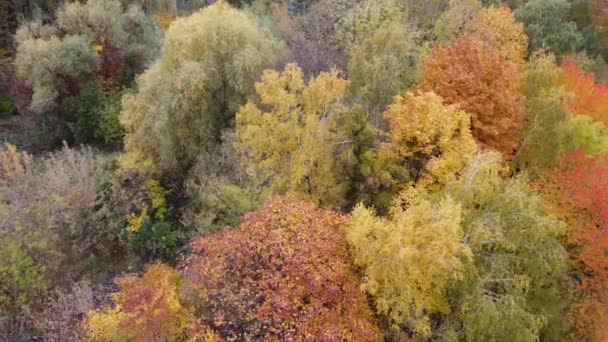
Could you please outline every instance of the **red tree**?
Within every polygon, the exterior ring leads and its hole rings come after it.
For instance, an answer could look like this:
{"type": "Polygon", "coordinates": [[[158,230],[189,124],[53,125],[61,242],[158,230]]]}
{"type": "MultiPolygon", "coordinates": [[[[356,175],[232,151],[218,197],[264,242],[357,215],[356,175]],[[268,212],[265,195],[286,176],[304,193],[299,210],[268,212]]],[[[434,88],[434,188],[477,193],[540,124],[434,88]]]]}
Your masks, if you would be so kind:
{"type": "Polygon", "coordinates": [[[572,98],[568,104],[568,109],[574,114],[581,114],[588,115],[596,120],[608,125],[608,87],[604,84],[596,84],[595,75],[592,73],[585,74],[576,64],[572,59],[567,59],[560,65],[560,76],[558,82],[564,89],[572,94],[572,98]]]}
{"type": "Polygon", "coordinates": [[[200,306],[200,323],[209,327],[225,339],[247,340],[251,339],[292,340],[310,339],[327,341],[348,340],[370,341],[380,338],[378,331],[372,322],[365,296],[359,290],[357,277],[352,271],[343,230],[344,218],[332,211],[317,209],[311,202],[275,197],[266,201],[262,208],[247,215],[244,222],[237,228],[200,239],[193,244],[193,254],[186,259],[183,268],[184,277],[195,290],[200,306]]]}
{"type": "Polygon", "coordinates": [[[472,134],[483,145],[501,151],[505,157],[510,158],[518,143],[523,104],[523,98],[518,89],[519,74],[516,67],[499,54],[495,49],[479,41],[462,39],[455,42],[449,47],[438,45],[424,61],[422,65],[423,79],[423,87],[432,90],[443,98],[449,104],[458,104],[460,108],[471,115],[472,134]]]}
{"type": "Polygon", "coordinates": [[[605,331],[605,327],[608,322],[608,170],[608,156],[597,156],[589,159],[581,149],[575,152],[565,155],[560,169],[556,170],[559,182],[564,191],[560,206],[569,211],[570,222],[569,239],[574,246],[571,250],[573,257],[579,264],[577,276],[580,281],[578,288],[579,295],[569,314],[575,339],[589,338],[599,341],[608,338],[605,331]]]}

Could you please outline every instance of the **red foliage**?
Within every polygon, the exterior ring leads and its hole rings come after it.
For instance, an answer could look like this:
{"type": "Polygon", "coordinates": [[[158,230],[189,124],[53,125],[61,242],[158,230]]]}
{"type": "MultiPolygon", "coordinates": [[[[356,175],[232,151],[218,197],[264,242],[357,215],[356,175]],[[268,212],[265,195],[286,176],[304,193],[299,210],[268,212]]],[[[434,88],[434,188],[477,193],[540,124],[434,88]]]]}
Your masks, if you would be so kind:
{"type": "Polygon", "coordinates": [[[608,156],[586,157],[582,149],[564,156],[563,163],[556,173],[564,191],[561,206],[569,209],[571,218],[569,233],[569,241],[575,245],[572,249],[573,257],[579,264],[577,275],[580,281],[578,288],[579,298],[570,310],[569,317],[572,323],[575,339],[590,337],[593,340],[603,340],[608,337],[604,335],[605,324],[608,324],[608,156]],[[578,209],[589,215],[577,213],[578,209]],[[591,222],[587,219],[592,216],[591,222]]]}
{"type": "Polygon", "coordinates": [[[117,80],[120,73],[123,62],[123,59],[121,50],[109,43],[104,43],[100,55],[101,65],[100,74],[105,80],[109,82],[113,82],[117,80]]]}
{"type": "Polygon", "coordinates": [[[247,340],[251,339],[292,340],[310,339],[327,341],[346,340],[370,341],[381,339],[379,332],[372,322],[371,315],[365,297],[358,288],[359,281],[352,271],[343,230],[344,218],[332,211],[318,209],[310,202],[278,197],[274,197],[266,201],[262,208],[247,215],[244,222],[237,228],[200,239],[193,244],[193,254],[186,259],[183,268],[184,277],[197,292],[200,303],[200,323],[209,327],[225,339],[247,340]]]}
{"type": "Polygon", "coordinates": [[[566,59],[560,67],[560,76],[558,82],[559,85],[563,86],[566,91],[570,92],[573,96],[568,105],[568,109],[574,114],[581,114],[588,115],[596,120],[608,125],[608,87],[604,84],[596,84],[595,75],[592,73],[585,74],[576,64],[573,59],[566,59]]]}
{"type": "Polygon", "coordinates": [[[523,108],[523,98],[518,89],[519,74],[516,67],[499,54],[495,49],[479,41],[462,39],[447,47],[439,45],[434,48],[432,52],[424,61],[422,65],[423,79],[423,87],[433,91],[440,96],[449,104],[458,104],[460,108],[471,115],[472,134],[481,144],[495,149],[502,152],[505,157],[510,159],[514,150],[517,146],[523,108]]]}
{"type": "Polygon", "coordinates": [[[595,216],[599,226],[608,228],[608,156],[598,156],[591,158],[587,157],[582,149],[580,149],[564,156],[561,168],[558,172],[561,181],[567,196],[566,200],[576,206],[583,209],[587,210],[595,216]]]}

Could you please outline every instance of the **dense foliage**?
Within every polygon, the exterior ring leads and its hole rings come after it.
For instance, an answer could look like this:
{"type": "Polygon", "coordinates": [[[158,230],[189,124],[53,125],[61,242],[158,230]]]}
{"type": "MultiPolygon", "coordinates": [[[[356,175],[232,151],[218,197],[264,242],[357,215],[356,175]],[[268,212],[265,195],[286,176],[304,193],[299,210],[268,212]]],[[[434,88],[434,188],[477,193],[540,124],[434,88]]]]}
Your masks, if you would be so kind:
{"type": "Polygon", "coordinates": [[[370,341],[607,341],[608,317],[608,2],[601,0],[0,0],[0,341],[214,341],[253,340],[370,341]]]}
{"type": "Polygon", "coordinates": [[[200,323],[210,327],[222,338],[251,339],[303,339],[310,338],[373,341],[380,339],[379,331],[373,324],[371,312],[367,306],[366,299],[358,287],[358,280],[350,265],[348,250],[344,235],[345,218],[329,210],[319,209],[309,202],[288,198],[274,197],[269,199],[257,210],[247,215],[244,222],[237,228],[194,241],[192,254],[187,258],[183,266],[184,277],[193,288],[200,323]]]}
{"type": "Polygon", "coordinates": [[[219,138],[219,133],[222,128],[230,127],[235,112],[253,90],[254,80],[265,66],[270,66],[277,55],[280,45],[268,32],[256,26],[253,20],[225,3],[221,2],[171,24],[166,34],[161,56],[138,80],[138,93],[123,98],[123,109],[120,120],[126,129],[125,152],[121,159],[121,166],[125,169],[133,169],[141,171],[182,171],[193,162],[197,154],[219,138]]]}
{"type": "Polygon", "coordinates": [[[460,108],[471,115],[471,123],[473,136],[484,146],[496,149],[502,152],[506,158],[510,157],[517,145],[518,132],[521,126],[522,106],[522,97],[517,86],[519,76],[516,67],[510,62],[506,60],[494,49],[481,41],[473,40],[459,40],[446,47],[438,45],[424,61],[422,66],[423,80],[423,87],[432,90],[450,104],[458,104],[460,108]]]}

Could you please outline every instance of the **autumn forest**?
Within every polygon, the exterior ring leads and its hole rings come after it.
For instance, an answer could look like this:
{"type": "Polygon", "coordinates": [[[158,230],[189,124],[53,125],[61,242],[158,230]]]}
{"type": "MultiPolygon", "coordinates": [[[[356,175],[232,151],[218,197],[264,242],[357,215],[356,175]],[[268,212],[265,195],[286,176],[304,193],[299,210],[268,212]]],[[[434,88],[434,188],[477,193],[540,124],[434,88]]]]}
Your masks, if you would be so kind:
{"type": "Polygon", "coordinates": [[[513,341],[608,342],[608,0],[0,0],[0,341],[126,341],[141,342],[198,341],[513,341]]]}

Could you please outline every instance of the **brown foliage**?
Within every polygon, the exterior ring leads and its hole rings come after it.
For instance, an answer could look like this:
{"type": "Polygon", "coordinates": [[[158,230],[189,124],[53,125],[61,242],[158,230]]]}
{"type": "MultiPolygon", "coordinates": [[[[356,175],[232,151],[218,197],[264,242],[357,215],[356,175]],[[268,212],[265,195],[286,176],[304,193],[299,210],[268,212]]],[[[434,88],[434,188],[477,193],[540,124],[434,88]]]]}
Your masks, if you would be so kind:
{"type": "Polygon", "coordinates": [[[458,104],[460,108],[471,115],[472,132],[474,137],[483,145],[500,151],[507,158],[511,159],[513,150],[517,147],[523,107],[523,98],[518,89],[518,81],[519,77],[517,69],[514,65],[498,54],[496,50],[479,41],[462,39],[455,42],[449,47],[438,45],[424,61],[422,67],[424,88],[432,90],[439,95],[449,104],[458,104]]]}
{"type": "Polygon", "coordinates": [[[372,322],[365,296],[359,291],[357,278],[352,271],[343,229],[344,218],[332,211],[318,209],[310,202],[278,197],[272,197],[258,210],[247,215],[243,224],[234,229],[200,239],[193,244],[193,254],[186,259],[183,268],[184,277],[195,290],[200,307],[199,323],[212,328],[224,339],[236,339],[240,340],[259,339],[298,340],[307,339],[328,341],[349,340],[367,341],[380,339],[379,332],[372,322]]]}

